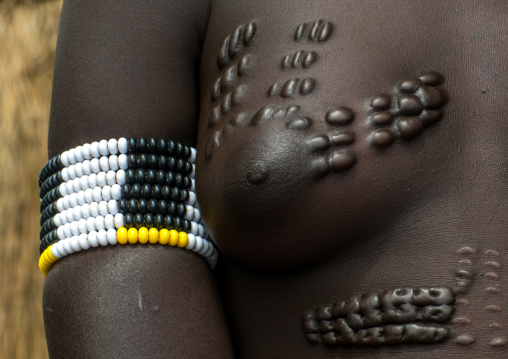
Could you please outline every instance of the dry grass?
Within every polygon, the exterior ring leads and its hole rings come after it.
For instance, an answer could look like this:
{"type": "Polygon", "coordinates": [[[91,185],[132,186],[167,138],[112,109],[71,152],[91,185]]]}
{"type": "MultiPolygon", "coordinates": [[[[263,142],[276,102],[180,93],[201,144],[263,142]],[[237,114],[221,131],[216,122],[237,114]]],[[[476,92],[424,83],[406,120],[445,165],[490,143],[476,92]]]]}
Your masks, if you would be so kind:
{"type": "Polygon", "coordinates": [[[38,173],[47,159],[46,140],[49,112],[52,72],[61,1],[26,1],[2,0],[0,4],[0,279],[0,359],[30,358],[34,359],[47,358],[47,354],[42,317],[41,298],[44,278],[37,268],[40,218],[37,179],[38,173]]]}

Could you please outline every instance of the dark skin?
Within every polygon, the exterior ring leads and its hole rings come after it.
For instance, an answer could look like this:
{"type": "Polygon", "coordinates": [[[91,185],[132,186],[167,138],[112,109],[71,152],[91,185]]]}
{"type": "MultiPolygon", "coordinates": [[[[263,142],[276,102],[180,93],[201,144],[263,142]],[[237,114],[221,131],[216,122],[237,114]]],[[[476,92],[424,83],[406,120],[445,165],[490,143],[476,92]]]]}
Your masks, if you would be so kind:
{"type": "MultiPolygon", "coordinates": [[[[505,238],[508,208],[506,191],[508,126],[505,120],[506,75],[506,20],[508,5],[502,1],[472,1],[424,3],[415,1],[270,2],[227,1],[179,5],[153,2],[146,9],[138,4],[64,4],[55,73],[50,133],[50,156],[86,142],[121,136],[165,137],[198,147],[196,183],[201,212],[214,241],[222,252],[219,268],[213,274],[201,258],[184,250],[154,246],[107,247],[72,255],[56,263],[47,277],[43,301],[50,357],[232,357],[243,358],[456,358],[500,358],[507,346],[491,344],[504,336],[508,322],[502,278],[508,252],[505,238]],[[366,347],[328,347],[307,342],[300,317],[305,310],[367,292],[417,286],[448,286],[455,291],[454,319],[443,324],[451,331],[448,339],[440,343],[366,347]],[[400,83],[430,72],[443,74],[444,81],[426,86],[434,88],[443,117],[434,124],[422,126],[415,137],[404,136],[405,127],[414,130],[414,115],[405,114],[400,83]],[[330,22],[334,29],[320,41],[294,41],[294,32],[303,21],[311,25],[320,18],[330,22]],[[308,65],[282,67],[282,58],[299,50],[316,53],[318,59],[308,65]],[[307,144],[317,136],[332,137],[347,131],[355,140],[318,149],[307,144]],[[222,41],[242,23],[242,44],[220,57],[222,41]],[[355,119],[339,124],[327,121],[327,113],[336,107],[347,108],[355,119]],[[393,144],[375,145],[375,131],[388,128],[394,135],[393,144]],[[456,286],[460,266],[469,266],[474,275],[462,289],[456,286]],[[286,113],[254,121],[259,110],[267,105],[286,113]],[[388,125],[373,124],[373,113],[390,112],[395,119],[388,125]],[[386,111],[374,108],[371,99],[386,93],[391,100],[386,111]],[[230,82],[224,81],[218,92],[213,89],[217,79],[234,66],[230,82]],[[295,91],[278,89],[276,84],[299,78],[295,91]],[[213,152],[206,149],[217,130],[220,134],[213,152]],[[244,34],[252,20],[256,25],[252,38],[244,34]],[[301,106],[297,114],[287,113],[290,105],[301,106]],[[228,105],[228,93],[242,93],[228,105]],[[238,64],[245,55],[247,64],[242,73],[238,64]],[[209,120],[218,105],[221,112],[214,121],[209,120]]],[[[426,102],[421,91],[413,95],[426,102]]]]}

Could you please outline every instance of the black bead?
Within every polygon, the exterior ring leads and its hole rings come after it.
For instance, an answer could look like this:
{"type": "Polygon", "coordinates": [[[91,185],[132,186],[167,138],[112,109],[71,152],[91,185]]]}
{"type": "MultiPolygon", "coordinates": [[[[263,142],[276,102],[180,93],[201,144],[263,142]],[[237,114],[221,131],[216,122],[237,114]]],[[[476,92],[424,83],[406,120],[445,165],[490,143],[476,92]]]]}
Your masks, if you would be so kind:
{"type": "Polygon", "coordinates": [[[175,156],[178,157],[182,157],[183,151],[183,145],[180,143],[176,143],[176,147],[175,156]]]}
{"type": "Polygon", "coordinates": [[[156,214],[154,217],[154,226],[159,230],[163,228],[164,222],[164,216],[161,214],[156,214]]]}
{"type": "Polygon", "coordinates": [[[184,146],[183,149],[182,154],[182,158],[187,159],[190,157],[191,152],[189,146],[184,146]]]}
{"type": "Polygon", "coordinates": [[[180,192],[180,200],[183,202],[187,202],[189,198],[189,192],[185,189],[181,189],[180,192]]]}
{"type": "Polygon", "coordinates": [[[148,168],[148,155],[144,153],[142,153],[138,155],[138,164],[139,168],[148,168]]]}
{"type": "Polygon", "coordinates": [[[136,138],[130,138],[128,141],[128,151],[129,153],[133,153],[137,152],[137,142],[136,138]]]}
{"type": "Polygon", "coordinates": [[[150,213],[146,213],[143,218],[143,226],[145,226],[147,228],[153,227],[154,223],[154,216],[150,213]]]}
{"type": "Polygon", "coordinates": [[[138,183],[132,185],[131,193],[131,197],[134,198],[138,199],[141,198],[141,185],[138,183]]]}
{"type": "Polygon", "coordinates": [[[184,176],[183,179],[182,184],[182,188],[189,189],[191,186],[191,181],[190,177],[186,176],[184,176]]]}
{"type": "Polygon", "coordinates": [[[179,217],[184,217],[186,213],[186,208],[184,204],[180,203],[179,203],[177,204],[176,205],[176,215],[179,217]]]}
{"type": "Polygon", "coordinates": [[[132,169],[127,169],[126,174],[126,183],[128,184],[132,184],[136,183],[136,171],[132,169]]]}
{"type": "Polygon", "coordinates": [[[138,210],[138,200],[133,198],[129,200],[128,201],[128,205],[127,203],[128,208],[128,212],[132,213],[136,213],[138,210]]]}
{"type": "Polygon", "coordinates": [[[168,209],[168,206],[166,201],[165,200],[161,200],[157,202],[157,213],[164,214],[166,214],[168,209]]]}
{"type": "Polygon", "coordinates": [[[145,178],[146,174],[145,170],[141,168],[140,168],[136,170],[136,182],[139,183],[143,183],[145,182],[145,178]]]}
{"type": "Polygon", "coordinates": [[[184,163],[184,173],[186,174],[190,174],[192,172],[193,168],[191,163],[186,161],[184,163]]]}
{"type": "Polygon", "coordinates": [[[174,186],[175,182],[175,174],[172,172],[166,172],[166,184],[172,186],[174,186]]]}
{"type": "Polygon", "coordinates": [[[172,202],[168,202],[168,213],[172,215],[177,215],[177,204],[175,202],[171,201],[172,202]]]}
{"type": "Polygon", "coordinates": [[[178,173],[175,176],[175,186],[181,187],[182,185],[183,180],[184,176],[182,174],[178,173]]]}
{"type": "Polygon", "coordinates": [[[156,153],[158,149],[158,141],[154,138],[149,138],[147,141],[147,148],[148,152],[152,153],[156,153]]]}
{"type": "Polygon", "coordinates": [[[170,230],[174,228],[174,222],[173,217],[169,215],[165,215],[164,218],[164,228],[166,228],[170,230]]]}
{"type": "Polygon", "coordinates": [[[128,209],[127,202],[128,201],[124,198],[120,198],[122,199],[118,200],[118,207],[121,213],[126,213],[128,209]]]}
{"type": "Polygon", "coordinates": [[[161,187],[158,185],[153,185],[151,188],[151,197],[155,199],[160,199],[161,197],[161,187]]]}
{"type": "Polygon", "coordinates": [[[167,201],[171,200],[171,187],[167,186],[163,186],[161,190],[161,194],[162,198],[163,199],[167,201]]]}
{"type": "Polygon", "coordinates": [[[147,209],[148,201],[146,199],[142,198],[138,201],[138,211],[143,214],[147,213],[147,209]]]}
{"type": "Polygon", "coordinates": [[[185,163],[187,162],[181,159],[178,159],[176,162],[176,171],[179,172],[183,171],[185,168],[185,163]]]}
{"type": "Polygon", "coordinates": [[[175,152],[176,146],[174,141],[168,141],[167,144],[167,152],[169,156],[172,156],[175,152]]]}
{"type": "Polygon", "coordinates": [[[157,172],[153,169],[148,169],[150,170],[146,171],[146,182],[150,184],[155,184],[156,182],[156,176],[157,172]]]}
{"type": "Polygon", "coordinates": [[[190,221],[184,219],[183,222],[183,231],[188,232],[190,231],[191,227],[191,225],[190,221]]]}
{"type": "Polygon", "coordinates": [[[134,217],[132,213],[128,213],[124,215],[124,223],[126,227],[132,227],[132,226],[134,222],[134,217]]]}
{"type": "Polygon", "coordinates": [[[60,169],[57,173],[57,180],[58,184],[62,183],[64,182],[62,176],[60,169]]]}
{"type": "Polygon", "coordinates": [[[138,151],[141,152],[147,152],[147,142],[145,138],[141,137],[138,141],[138,151]]]}
{"type": "Polygon", "coordinates": [[[127,158],[128,158],[128,167],[132,169],[134,169],[138,167],[138,162],[136,154],[130,153],[127,158]]]}
{"type": "Polygon", "coordinates": [[[173,157],[168,157],[167,164],[167,170],[172,171],[174,171],[176,167],[176,159],[173,157]]]}
{"type": "Polygon", "coordinates": [[[122,197],[126,199],[132,198],[131,197],[131,188],[132,188],[130,184],[126,184],[122,186],[122,197]]]}
{"type": "Polygon", "coordinates": [[[147,200],[149,200],[151,197],[151,186],[149,184],[145,184],[142,186],[141,193],[141,197],[147,200]]]}
{"type": "Polygon", "coordinates": [[[177,187],[173,187],[172,186],[170,195],[171,199],[172,200],[176,201],[180,199],[180,191],[177,187]]]}
{"type": "Polygon", "coordinates": [[[155,199],[150,199],[147,204],[147,212],[152,213],[156,213],[157,211],[157,200],[155,199]]]}
{"type": "Polygon", "coordinates": [[[160,155],[159,157],[158,155],[158,161],[157,165],[159,169],[163,170],[167,170],[168,168],[168,157],[164,155],[160,155]]]}
{"type": "Polygon", "coordinates": [[[183,230],[183,224],[182,219],[178,217],[174,217],[174,225],[175,229],[179,230],[179,231],[183,230]]]}
{"type": "Polygon", "coordinates": [[[141,228],[143,224],[143,214],[139,213],[136,213],[134,216],[134,224],[137,229],[141,228]]]}
{"type": "Polygon", "coordinates": [[[158,170],[157,172],[156,183],[160,185],[164,185],[166,182],[166,172],[162,170],[158,170]]]}
{"type": "Polygon", "coordinates": [[[161,155],[162,154],[166,153],[167,147],[167,145],[166,140],[162,139],[159,139],[158,142],[158,151],[161,155]]]}
{"type": "Polygon", "coordinates": [[[148,167],[152,169],[157,168],[158,164],[158,156],[154,154],[150,154],[149,156],[148,154],[148,167]]]}

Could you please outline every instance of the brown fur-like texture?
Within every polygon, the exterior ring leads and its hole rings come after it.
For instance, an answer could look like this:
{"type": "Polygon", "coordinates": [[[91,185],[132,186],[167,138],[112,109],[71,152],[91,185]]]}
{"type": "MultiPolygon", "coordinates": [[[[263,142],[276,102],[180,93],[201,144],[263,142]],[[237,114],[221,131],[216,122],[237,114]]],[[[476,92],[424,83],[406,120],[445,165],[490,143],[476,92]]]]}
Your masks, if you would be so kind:
{"type": "Polygon", "coordinates": [[[7,0],[0,3],[0,91],[0,358],[27,358],[36,359],[48,357],[44,333],[41,298],[44,278],[38,268],[39,221],[40,217],[37,179],[40,170],[47,160],[47,133],[54,57],[61,5],[61,1],[23,1],[7,0]]]}

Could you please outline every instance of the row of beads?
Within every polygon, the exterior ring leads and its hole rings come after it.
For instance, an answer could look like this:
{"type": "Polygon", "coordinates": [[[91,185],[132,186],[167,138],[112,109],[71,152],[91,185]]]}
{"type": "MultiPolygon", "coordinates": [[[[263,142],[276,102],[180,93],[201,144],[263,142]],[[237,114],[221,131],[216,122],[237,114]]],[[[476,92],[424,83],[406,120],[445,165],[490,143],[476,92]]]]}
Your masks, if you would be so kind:
{"type": "Polygon", "coordinates": [[[95,247],[119,244],[133,244],[137,243],[144,244],[148,243],[175,246],[188,249],[206,258],[213,269],[217,261],[218,254],[212,243],[202,237],[173,230],[150,228],[143,227],[138,230],[134,228],[127,229],[123,227],[117,230],[111,229],[107,231],[101,230],[67,238],[59,242],[48,247],[41,255],[39,261],[39,268],[46,277],[52,265],[58,260],[70,254],[95,247]]]}

